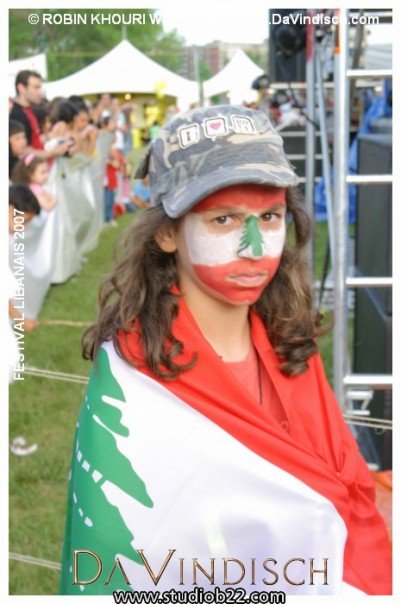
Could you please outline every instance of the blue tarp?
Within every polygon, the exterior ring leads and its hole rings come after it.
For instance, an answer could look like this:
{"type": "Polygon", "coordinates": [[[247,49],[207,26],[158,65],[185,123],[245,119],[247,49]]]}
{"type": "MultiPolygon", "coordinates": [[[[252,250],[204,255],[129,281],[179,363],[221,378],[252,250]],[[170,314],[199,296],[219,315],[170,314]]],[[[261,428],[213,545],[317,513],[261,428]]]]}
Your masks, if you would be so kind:
{"type": "MultiPolygon", "coordinates": [[[[364,117],[360,128],[349,149],[349,174],[357,174],[358,166],[358,140],[360,136],[370,132],[372,122],[380,118],[392,116],[392,108],[388,100],[391,89],[391,81],[386,79],[382,96],[378,97],[374,97],[373,91],[369,90],[364,93],[364,117]]],[[[315,213],[315,221],[323,221],[327,220],[327,214],[325,188],[325,182],[323,176],[321,181],[315,185],[314,197],[315,213]]],[[[356,196],[357,192],[356,185],[349,185],[349,222],[354,224],[356,216],[356,196]]],[[[332,186],[333,184],[333,168],[331,174],[332,186]]]]}

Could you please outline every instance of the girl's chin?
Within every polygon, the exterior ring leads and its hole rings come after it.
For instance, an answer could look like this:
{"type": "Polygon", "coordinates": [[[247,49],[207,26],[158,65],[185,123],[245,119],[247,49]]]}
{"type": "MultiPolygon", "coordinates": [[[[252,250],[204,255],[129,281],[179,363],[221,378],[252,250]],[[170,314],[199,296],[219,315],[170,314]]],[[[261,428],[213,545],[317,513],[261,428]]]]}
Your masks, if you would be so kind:
{"type": "Polygon", "coordinates": [[[257,302],[261,295],[266,285],[251,288],[243,286],[239,287],[216,287],[211,284],[203,284],[207,287],[203,290],[213,297],[230,305],[241,306],[245,305],[249,306],[257,302]]]}

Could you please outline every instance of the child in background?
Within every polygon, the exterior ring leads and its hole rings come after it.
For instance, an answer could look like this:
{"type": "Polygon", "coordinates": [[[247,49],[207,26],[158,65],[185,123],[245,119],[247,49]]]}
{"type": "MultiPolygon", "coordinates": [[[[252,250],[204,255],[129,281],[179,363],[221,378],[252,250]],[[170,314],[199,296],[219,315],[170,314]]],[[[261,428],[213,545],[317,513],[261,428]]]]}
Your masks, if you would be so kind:
{"type": "Polygon", "coordinates": [[[114,207],[116,191],[118,187],[118,173],[122,168],[124,164],[124,158],[118,149],[117,149],[114,143],[110,149],[106,167],[106,171],[104,193],[104,216],[105,226],[110,226],[114,227],[118,225],[114,219],[114,207]]]}
{"type": "Polygon", "coordinates": [[[19,122],[15,120],[10,119],[9,122],[9,178],[11,178],[12,171],[19,160],[26,152],[28,147],[26,135],[24,126],[19,122]]]}
{"type": "MultiPolygon", "coordinates": [[[[28,186],[24,184],[15,184],[9,187],[9,235],[15,235],[17,223],[19,231],[25,230],[28,226],[30,222],[35,216],[40,214],[40,206],[38,200],[28,186]]],[[[15,292],[15,280],[9,268],[9,313],[10,319],[23,322],[24,331],[30,331],[40,324],[36,321],[26,317],[18,310],[14,306],[11,299],[15,292]]]]}
{"type": "Polygon", "coordinates": [[[145,177],[137,181],[134,186],[131,195],[131,199],[130,203],[126,205],[126,210],[129,212],[135,212],[139,209],[144,209],[150,206],[150,201],[149,178],[147,174],[145,177]]]}
{"type": "Polygon", "coordinates": [[[131,194],[130,189],[131,185],[132,167],[130,162],[125,157],[124,159],[123,172],[122,176],[121,193],[121,203],[125,205],[129,203],[131,194]]]}
{"type": "Polygon", "coordinates": [[[57,202],[57,198],[51,193],[45,189],[44,185],[47,183],[49,175],[49,169],[47,161],[37,156],[33,153],[30,153],[17,163],[12,173],[12,180],[16,183],[20,183],[28,185],[36,197],[42,209],[49,212],[53,209],[57,202]]]}
{"type": "Polygon", "coordinates": [[[151,140],[155,139],[161,127],[158,121],[156,121],[150,126],[149,130],[150,138],[151,140]]]}
{"type": "Polygon", "coordinates": [[[52,123],[49,111],[48,105],[36,105],[33,109],[35,115],[37,119],[41,133],[40,135],[40,139],[43,145],[50,139],[50,133],[52,129],[52,123]]]}

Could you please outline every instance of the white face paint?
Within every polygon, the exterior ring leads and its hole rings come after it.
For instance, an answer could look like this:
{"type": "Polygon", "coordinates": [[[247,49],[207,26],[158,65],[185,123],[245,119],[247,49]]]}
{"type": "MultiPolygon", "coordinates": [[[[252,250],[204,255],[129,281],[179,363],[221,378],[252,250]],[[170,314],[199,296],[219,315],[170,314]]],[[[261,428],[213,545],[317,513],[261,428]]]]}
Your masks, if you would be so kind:
{"type": "Polygon", "coordinates": [[[282,220],[280,227],[275,229],[259,229],[263,240],[263,253],[257,256],[253,254],[251,245],[239,252],[244,225],[228,232],[214,233],[210,232],[200,213],[188,213],[184,219],[184,234],[190,260],[192,264],[201,265],[217,265],[229,263],[241,258],[250,258],[255,259],[263,257],[276,258],[281,256],[285,242],[286,230],[285,221],[282,220]]]}

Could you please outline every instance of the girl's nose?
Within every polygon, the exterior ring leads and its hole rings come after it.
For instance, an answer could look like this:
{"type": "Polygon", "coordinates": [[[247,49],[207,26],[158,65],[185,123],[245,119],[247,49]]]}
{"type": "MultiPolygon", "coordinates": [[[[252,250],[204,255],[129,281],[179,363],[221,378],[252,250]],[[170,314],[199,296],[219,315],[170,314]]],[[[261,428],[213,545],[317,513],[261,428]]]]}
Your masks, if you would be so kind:
{"type": "Polygon", "coordinates": [[[237,252],[237,256],[246,258],[255,259],[262,257],[265,253],[263,238],[258,223],[258,216],[252,215],[246,218],[243,229],[242,228],[240,243],[237,252]]]}

